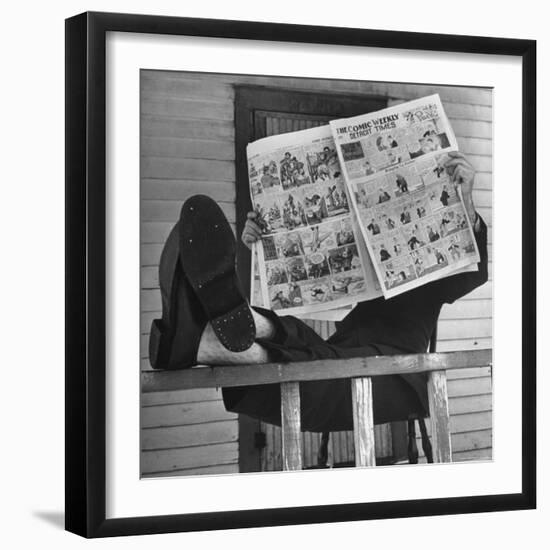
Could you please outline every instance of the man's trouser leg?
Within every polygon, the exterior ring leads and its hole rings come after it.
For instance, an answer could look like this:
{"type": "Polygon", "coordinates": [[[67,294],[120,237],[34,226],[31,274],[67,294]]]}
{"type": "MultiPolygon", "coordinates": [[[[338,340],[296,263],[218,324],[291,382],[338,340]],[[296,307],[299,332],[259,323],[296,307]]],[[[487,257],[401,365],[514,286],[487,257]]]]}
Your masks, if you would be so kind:
{"type": "MultiPolygon", "coordinates": [[[[391,349],[384,349],[372,344],[359,346],[353,334],[336,334],[327,342],[302,321],[293,317],[279,317],[271,311],[257,310],[273,321],[277,329],[275,337],[269,341],[257,340],[269,353],[272,362],[291,362],[358,357],[365,357],[392,353],[391,349]]],[[[303,431],[334,431],[349,430],[353,428],[351,393],[351,384],[349,379],[338,379],[304,382],[300,384],[302,427],[303,431]]],[[[391,421],[407,419],[409,414],[415,413],[423,416],[426,409],[414,388],[400,376],[379,376],[373,378],[374,418],[377,424],[391,421]]],[[[280,425],[280,390],[278,384],[252,386],[222,389],[226,410],[245,414],[271,424],[280,425]]],[[[399,349],[392,352],[399,353],[399,349]]]]}

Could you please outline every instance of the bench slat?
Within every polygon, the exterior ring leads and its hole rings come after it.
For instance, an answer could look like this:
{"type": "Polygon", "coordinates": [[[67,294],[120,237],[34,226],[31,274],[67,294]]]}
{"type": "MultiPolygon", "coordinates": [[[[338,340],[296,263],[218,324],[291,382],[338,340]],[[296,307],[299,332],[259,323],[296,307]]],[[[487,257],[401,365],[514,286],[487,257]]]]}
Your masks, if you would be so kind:
{"type": "Polygon", "coordinates": [[[372,380],[368,377],[356,378],[352,380],[352,397],[354,429],[355,457],[355,462],[357,467],[372,467],[376,465],[373,405],[372,380]]]}
{"type": "Polygon", "coordinates": [[[353,378],[369,376],[396,374],[406,374],[454,369],[491,366],[492,349],[428,354],[418,354],[322,360],[306,362],[210,367],[195,367],[190,369],[169,371],[154,371],[142,373],[142,391],[146,393],[160,391],[173,391],[196,388],[219,387],[229,387],[329,379],[353,378]]]}
{"type": "Polygon", "coordinates": [[[299,383],[295,382],[285,382],[281,384],[281,418],[283,471],[302,470],[302,440],[301,433],[300,404],[299,383]]]}
{"type": "Polygon", "coordinates": [[[451,437],[446,373],[444,371],[434,371],[429,374],[427,387],[428,391],[429,410],[432,427],[432,438],[433,458],[435,463],[447,463],[452,462],[451,437]]]}

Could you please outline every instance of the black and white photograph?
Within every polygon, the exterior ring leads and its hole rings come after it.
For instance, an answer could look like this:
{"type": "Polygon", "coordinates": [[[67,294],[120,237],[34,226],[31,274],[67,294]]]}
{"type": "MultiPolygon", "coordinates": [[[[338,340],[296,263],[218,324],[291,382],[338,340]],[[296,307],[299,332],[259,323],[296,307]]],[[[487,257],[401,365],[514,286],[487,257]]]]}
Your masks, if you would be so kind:
{"type": "MultiPolygon", "coordinates": [[[[141,261],[142,371],[192,369],[200,366],[257,365],[259,373],[267,363],[434,352],[466,352],[477,349],[487,360],[487,365],[448,371],[445,405],[448,409],[448,461],[471,463],[493,460],[493,391],[490,361],[492,345],[492,121],[493,93],[491,89],[387,83],[172,71],[141,70],[140,77],[141,103],[141,261]],[[406,116],[422,120],[412,131],[397,127],[342,146],[343,158],[365,182],[358,185],[355,195],[364,226],[373,241],[373,262],[382,265],[381,288],[397,292],[423,277],[437,277],[390,300],[381,295],[363,300],[366,283],[350,217],[329,221],[350,212],[344,174],[340,173],[336,147],[279,145],[278,153],[253,156],[241,166],[236,161],[235,135],[246,121],[232,115],[239,110],[239,89],[246,87],[254,105],[254,90],[260,83],[271,99],[259,98],[251,141],[281,134],[287,144],[304,129],[350,115],[316,116],[308,104],[364,98],[364,111],[357,107],[356,116],[438,94],[459,147],[443,157],[432,156],[450,145],[440,123],[422,112],[406,111],[406,116]],[[261,247],[269,292],[262,307],[251,305],[247,282],[250,271],[249,248],[261,247]],[[307,308],[313,304],[331,310],[336,297],[357,295],[360,300],[342,322],[309,320],[307,308]],[[438,272],[479,251],[479,262],[437,278],[438,272]],[[300,317],[284,316],[284,311],[297,306],[306,310],[300,317]],[[398,155],[388,163],[388,151],[398,155]]],[[[236,474],[288,470],[288,458],[281,442],[281,397],[277,385],[256,385],[147,393],[142,394],[141,471],[142,478],[236,474]]],[[[427,373],[373,377],[374,465],[395,468],[440,461],[434,454],[427,373]]],[[[300,436],[300,469],[357,468],[350,379],[301,383],[300,436]]]]}

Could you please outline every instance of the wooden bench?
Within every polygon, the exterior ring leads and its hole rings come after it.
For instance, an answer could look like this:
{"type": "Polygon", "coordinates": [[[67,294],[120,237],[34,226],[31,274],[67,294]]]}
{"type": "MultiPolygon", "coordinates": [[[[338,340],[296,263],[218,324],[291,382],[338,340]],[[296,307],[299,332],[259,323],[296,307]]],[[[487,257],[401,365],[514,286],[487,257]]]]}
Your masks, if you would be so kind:
{"type": "Polygon", "coordinates": [[[397,374],[428,373],[428,391],[433,457],[434,462],[452,462],[446,370],[455,369],[492,366],[492,350],[477,350],[456,352],[385,356],[289,363],[274,363],[259,365],[200,367],[183,370],[146,372],[142,374],[142,391],[146,393],[152,392],[184,390],[197,388],[230,387],[263,384],[281,384],[281,415],[283,470],[301,470],[302,466],[299,383],[304,381],[351,378],[356,466],[375,466],[375,458],[372,384],[371,377],[375,376],[397,374]]]}

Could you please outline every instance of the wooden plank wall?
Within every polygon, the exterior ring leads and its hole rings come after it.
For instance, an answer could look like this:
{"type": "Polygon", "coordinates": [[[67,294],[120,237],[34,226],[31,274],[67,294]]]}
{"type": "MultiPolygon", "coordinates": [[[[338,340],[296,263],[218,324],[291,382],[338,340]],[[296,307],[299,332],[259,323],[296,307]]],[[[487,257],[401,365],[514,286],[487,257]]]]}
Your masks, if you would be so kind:
{"type": "MultiPolygon", "coordinates": [[[[439,92],[456,133],[461,150],[467,154],[478,171],[475,198],[480,212],[489,226],[489,242],[492,243],[492,92],[482,89],[302,79],[153,71],[141,71],[141,369],[148,369],[147,346],[151,321],[160,315],[160,296],[158,286],[158,264],[163,244],[178,215],[183,201],[192,194],[203,193],[215,198],[235,228],[234,84],[249,84],[300,90],[383,95],[392,103],[439,92]]],[[[168,392],[145,397],[142,402],[142,475],[153,476],[236,472],[238,468],[238,437],[236,416],[225,412],[219,390],[197,390],[185,392],[168,392]]],[[[488,372],[476,370],[452,380],[449,385],[455,460],[491,456],[491,378],[488,372]]],[[[445,306],[440,321],[438,351],[492,348],[492,263],[489,282],[452,306],[445,306]]]]}
{"type": "MultiPolygon", "coordinates": [[[[474,198],[477,210],[487,223],[489,231],[489,281],[462,299],[444,306],[439,319],[437,351],[450,351],[492,348],[492,279],[493,275],[492,256],[492,100],[490,92],[485,90],[471,89],[472,94],[464,95],[458,89],[455,94],[461,96],[460,101],[475,101],[475,104],[454,103],[435,88],[440,93],[445,108],[457,137],[460,150],[467,155],[477,171],[474,189],[474,198]]],[[[448,373],[448,387],[453,461],[460,461],[492,458],[492,374],[489,368],[454,370],[448,373]]],[[[420,443],[420,433],[417,427],[417,433],[420,462],[426,461],[420,443]]],[[[401,103],[407,99],[399,97],[390,99],[389,105],[401,103]]],[[[430,422],[426,423],[430,434],[430,422]]]]}

